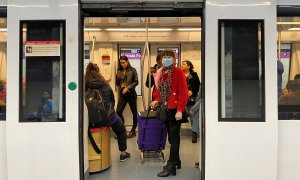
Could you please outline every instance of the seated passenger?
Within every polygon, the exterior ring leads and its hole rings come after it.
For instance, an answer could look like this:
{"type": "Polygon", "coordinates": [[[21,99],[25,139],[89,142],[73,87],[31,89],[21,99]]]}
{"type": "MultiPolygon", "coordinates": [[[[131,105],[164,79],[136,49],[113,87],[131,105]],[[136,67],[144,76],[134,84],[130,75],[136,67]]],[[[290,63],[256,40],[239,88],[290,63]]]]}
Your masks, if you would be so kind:
{"type": "Polygon", "coordinates": [[[300,80],[293,80],[293,81],[289,83],[287,89],[288,87],[288,94],[284,95],[279,98],[279,105],[300,105],[300,80]]]}
{"type": "MultiPolygon", "coordinates": [[[[286,86],[282,91],[283,96],[284,95],[287,95],[288,93],[288,88],[287,88],[292,81],[293,83],[293,80],[289,80],[286,86]]],[[[300,74],[296,74],[294,77],[294,80],[300,80],[300,74]]]]}
{"type": "Polygon", "coordinates": [[[51,118],[53,113],[52,108],[53,110],[53,104],[51,99],[50,94],[48,91],[44,91],[41,98],[41,102],[38,107],[36,112],[35,112],[31,114],[26,118],[29,120],[34,120],[41,121],[43,119],[47,119],[51,118]]]}
{"type": "Polygon", "coordinates": [[[86,70],[85,79],[86,84],[85,85],[85,90],[92,89],[98,89],[103,95],[104,99],[103,99],[106,112],[110,112],[107,116],[112,118],[108,119],[106,120],[108,121],[103,122],[104,126],[111,126],[112,129],[117,136],[119,149],[121,151],[120,160],[122,162],[130,158],[130,153],[126,152],[127,148],[127,139],[126,130],[122,120],[121,119],[117,114],[114,109],[115,105],[115,101],[114,94],[109,84],[108,83],[100,73],[97,64],[89,63],[87,66],[86,70]]]}

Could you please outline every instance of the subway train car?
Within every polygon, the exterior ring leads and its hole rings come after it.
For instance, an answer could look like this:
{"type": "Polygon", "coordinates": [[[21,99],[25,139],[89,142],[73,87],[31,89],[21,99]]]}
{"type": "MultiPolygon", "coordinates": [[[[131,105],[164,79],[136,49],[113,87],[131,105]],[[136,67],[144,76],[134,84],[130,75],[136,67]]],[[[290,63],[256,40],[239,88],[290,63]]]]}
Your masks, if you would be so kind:
{"type": "MultiPolygon", "coordinates": [[[[103,151],[96,164],[92,164],[88,132],[88,111],[84,100],[85,94],[85,85],[84,76],[88,62],[96,63],[101,73],[112,88],[117,105],[120,90],[116,85],[116,76],[120,56],[126,55],[130,63],[137,71],[139,83],[136,87],[138,112],[143,112],[149,109],[153,90],[146,87],[147,76],[156,62],[156,55],[166,49],[173,50],[176,57],[176,66],[180,67],[183,60],[190,60],[201,81],[201,92],[198,143],[192,143],[192,132],[190,123],[181,124],[181,139],[180,154],[182,163],[175,176],[171,176],[166,179],[235,180],[300,180],[300,174],[300,43],[300,2],[296,0],[246,0],[242,1],[230,0],[163,0],[140,1],[68,0],[53,1],[45,0],[0,0],[0,180],[33,180],[44,179],[48,180],[141,179],[160,179],[157,175],[167,163],[154,152],[148,152],[149,158],[145,159],[138,147],[138,136],[127,139],[128,152],[132,155],[126,162],[120,162],[120,154],[115,134],[107,127],[105,143],[107,147],[101,147],[103,151]],[[106,157],[106,166],[95,171],[92,166],[102,165],[106,157]],[[195,162],[199,162],[199,167],[195,168],[195,162]]],[[[128,132],[133,125],[131,109],[127,104],[123,113],[125,127],[128,132]]],[[[168,160],[170,146],[168,139],[164,152],[168,160]]]]}

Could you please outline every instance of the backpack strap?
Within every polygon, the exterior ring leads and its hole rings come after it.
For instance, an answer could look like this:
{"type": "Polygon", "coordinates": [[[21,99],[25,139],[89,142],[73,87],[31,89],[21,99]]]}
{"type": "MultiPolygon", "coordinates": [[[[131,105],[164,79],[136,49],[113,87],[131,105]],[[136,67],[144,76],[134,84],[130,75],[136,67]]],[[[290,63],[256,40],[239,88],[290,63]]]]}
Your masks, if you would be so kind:
{"type": "Polygon", "coordinates": [[[90,130],[90,128],[88,128],[88,136],[92,145],[94,149],[97,153],[97,154],[101,154],[102,153],[101,149],[97,146],[94,139],[90,130]]]}

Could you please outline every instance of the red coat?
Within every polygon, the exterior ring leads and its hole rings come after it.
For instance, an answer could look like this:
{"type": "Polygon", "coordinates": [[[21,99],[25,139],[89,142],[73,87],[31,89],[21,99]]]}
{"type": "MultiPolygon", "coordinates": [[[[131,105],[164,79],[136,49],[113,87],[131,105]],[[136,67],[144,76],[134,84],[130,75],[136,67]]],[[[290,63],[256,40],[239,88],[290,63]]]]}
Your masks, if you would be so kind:
{"type": "MultiPolygon", "coordinates": [[[[188,89],[184,72],[179,68],[178,67],[174,67],[172,78],[171,92],[170,95],[168,102],[168,108],[171,109],[177,108],[177,111],[179,111],[183,112],[187,103],[188,99],[188,89]]],[[[167,74],[162,74],[162,68],[161,68],[153,75],[155,84],[156,91],[153,92],[153,94],[155,101],[160,101],[159,93],[158,88],[158,81],[161,75],[162,75],[163,79],[164,82],[167,78],[167,74]]]]}

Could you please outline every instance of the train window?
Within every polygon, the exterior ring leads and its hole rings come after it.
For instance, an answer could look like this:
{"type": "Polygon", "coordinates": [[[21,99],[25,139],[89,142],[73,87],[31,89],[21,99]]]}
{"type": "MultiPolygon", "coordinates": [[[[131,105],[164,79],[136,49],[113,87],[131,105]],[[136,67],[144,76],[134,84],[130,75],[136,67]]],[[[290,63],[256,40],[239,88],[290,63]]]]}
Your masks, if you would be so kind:
{"type": "Polygon", "coordinates": [[[65,121],[65,40],[65,21],[21,21],[20,28],[20,74],[20,122],[50,122],[65,121]]]}
{"type": "Polygon", "coordinates": [[[299,66],[300,62],[300,58],[299,29],[299,17],[294,17],[279,17],[277,22],[278,36],[278,51],[279,49],[278,57],[279,61],[277,61],[278,90],[278,120],[300,120],[300,71],[299,66]]]}
{"type": "Polygon", "coordinates": [[[219,121],[250,122],[261,122],[265,121],[264,83],[264,55],[263,21],[259,20],[219,20],[219,62],[218,66],[219,78],[219,121]]]}
{"type": "Polygon", "coordinates": [[[6,119],[6,77],[7,76],[6,69],[6,65],[7,59],[6,61],[7,45],[7,38],[6,40],[7,32],[7,27],[6,18],[0,18],[0,121],[6,119]]]}

